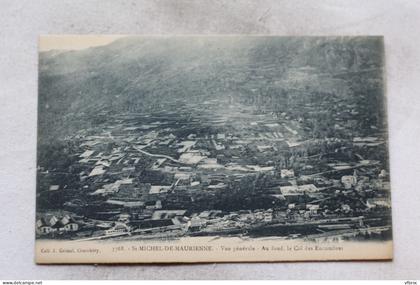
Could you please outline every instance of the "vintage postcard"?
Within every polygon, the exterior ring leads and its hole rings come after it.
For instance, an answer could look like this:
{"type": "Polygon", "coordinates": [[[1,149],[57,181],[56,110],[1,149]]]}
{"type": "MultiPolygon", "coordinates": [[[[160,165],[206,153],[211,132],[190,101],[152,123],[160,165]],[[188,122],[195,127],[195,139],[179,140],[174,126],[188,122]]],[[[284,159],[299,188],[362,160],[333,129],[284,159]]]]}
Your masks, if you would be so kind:
{"type": "Polygon", "coordinates": [[[392,231],[385,87],[384,43],[382,37],[175,36],[69,36],[40,36],[39,70],[36,240],[36,263],[140,263],[290,261],[319,260],[392,260],[392,231]]]}

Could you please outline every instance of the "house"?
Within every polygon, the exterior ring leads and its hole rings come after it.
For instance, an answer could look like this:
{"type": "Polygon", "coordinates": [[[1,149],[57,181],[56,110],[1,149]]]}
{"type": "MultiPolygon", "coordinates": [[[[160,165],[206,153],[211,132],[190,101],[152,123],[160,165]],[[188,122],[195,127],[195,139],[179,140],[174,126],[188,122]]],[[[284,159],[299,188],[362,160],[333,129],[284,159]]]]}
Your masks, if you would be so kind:
{"type": "Polygon", "coordinates": [[[62,224],[65,225],[69,223],[71,219],[72,218],[68,215],[66,215],[62,217],[61,220],[62,224]]]}
{"type": "Polygon", "coordinates": [[[352,210],[350,206],[347,204],[342,204],[341,206],[341,210],[346,213],[348,213],[352,210]]]}
{"type": "Polygon", "coordinates": [[[188,221],[187,226],[189,231],[194,232],[200,231],[206,225],[206,221],[197,217],[195,217],[188,221]]]}
{"type": "Polygon", "coordinates": [[[116,224],[113,228],[106,230],[105,231],[105,235],[112,235],[116,234],[129,233],[131,231],[131,227],[130,227],[123,223],[116,223],[116,224]]]}
{"type": "Polygon", "coordinates": [[[129,222],[129,221],[131,217],[131,215],[127,213],[121,213],[118,218],[118,221],[121,222],[129,222]]]}
{"type": "Polygon", "coordinates": [[[254,213],[254,215],[255,219],[260,220],[264,219],[264,213],[260,211],[258,211],[254,213]]]}
{"type": "Polygon", "coordinates": [[[38,220],[36,224],[37,228],[37,233],[44,235],[54,232],[74,232],[79,230],[79,225],[71,216],[67,215],[66,215],[61,218],[58,217],[54,215],[48,218],[49,214],[48,216],[45,216],[38,220]]]}
{"type": "Polygon", "coordinates": [[[149,194],[154,194],[167,193],[171,188],[171,186],[158,186],[152,185],[150,188],[149,194]]]}
{"type": "Polygon", "coordinates": [[[155,209],[160,209],[162,208],[162,204],[160,200],[155,200],[157,201],[151,200],[153,201],[147,201],[145,204],[145,208],[148,209],[152,210],[155,209]]]}
{"type": "Polygon", "coordinates": [[[262,152],[271,151],[275,150],[273,146],[269,145],[258,145],[257,148],[259,152],[262,152]]]}
{"type": "Polygon", "coordinates": [[[54,231],[54,229],[50,226],[45,225],[39,228],[39,233],[47,235],[48,234],[54,231]]]}
{"type": "Polygon", "coordinates": [[[318,206],[320,205],[312,204],[307,204],[306,207],[307,210],[309,210],[310,214],[317,214],[318,211],[320,207],[318,206]]]}
{"type": "Polygon", "coordinates": [[[375,198],[371,198],[367,199],[367,204],[366,202],[367,207],[371,209],[373,208],[380,207],[387,208],[391,208],[391,204],[390,199],[386,198],[379,197],[375,198]]]}
{"type": "Polygon", "coordinates": [[[198,181],[194,181],[192,182],[191,182],[190,186],[194,187],[200,185],[200,182],[198,181]]]}
{"type": "Polygon", "coordinates": [[[61,223],[63,224],[62,230],[66,231],[67,232],[74,232],[79,230],[79,224],[74,221],[74,219],[70,218],[71,219],[67,219],[65,224],[64,224],[62,219],[61,223]]]}
{"type": "Polygon", "coordinates": [[[273,215],[273,211],[274,210],[270,209],[264,212],[264,222],[272,222],[273,215]]]}
{"type": "Polygon", "coordinates": [[[190,152],[185,152],[180,156],[179,161],[186,164],[196,164],[200,162],[202,160],[208,157],[201,155],[201,153],[197,151],[188,151],[190,152]]]}
{"type": "Polygon", "coordinates": [[[221,133],[217,134],[217,139],[220,140],[225,140],[226,138],[225,134],[224,133],[221,133]]]}
{"type": "Polygon", "coordinates": [[[65,225],[60,221],[62,220],[58,220],[56,223],[52,224],[51,223],[51,227],[55,230],[54,231],[58,232],[62,232],[64,231],[64,227],[65,225]]]}
{"type": "Polygon", "coordinates": [[[211,219],[215,218],[219,216],[221,216],[222,212],[221,210],[207,210],[209,211],[204,211],[199,214],[198,217],[200,218],[207,219],[211,219]]]}
{"type": "Polygon", "coordinates": [[[378,178],[382,179],[387,178],[387,174],[388,175],[386,170],[382,169],[379,174],[378,177],[378,178]]]}
{"type": "Polygon", "coordinates": [[[307,184],[303,185],[298,185],[284,186],[280,186],[280,189],[281,193],[287,201],[292,202],[299,200],[299,197],[306,195],[311,196],[315,196],[319,193],[319,189],[313,184],[307,184]]]}
{"type": "Polygon", "coordinates": [[[177,144],[177,146],[181,147],[177,150],[178,153],[182,153],[186,152],[192,148],[196,143],[198,141],[190,141],[186,140],[188,141],[184,141],[177,144]]]}
{"type": "Polygon", "coordinates": [[[54,230],[51,225],[45,218],[40,218],[42,219],[37,220],[36,225],[36,231],[37,233],[42,235],[46,235],[54,231],[54,230]]]}
{"type": "Polygon", "coordinates": [[[52,185],[49,187],[49,191],[55,191],[59,190],[60,186],[58,185],[52,185]]]}
{"type": "Polygon", "coordinates": [[[280,190],[283,196],[287,197],[288,196],[299,195],[303,195],[307,193],[315,193],[319,191],[317,187],[313,184],[306,184],[304,185],[300,185],[282,186],[281,185],[280,190]]]}
{"type": "Polygon", "coordinates": [[[133,184],[133,179],[127,178],[119,180],[118,180],[112,183],[107,184],[103,185],[101,189],[99,189],[89,195],[104,195],[116,193],[120,191],[120,189],[126,189],[130,191],[133,189],[132,182],[133,184]]]}
{"type": "Polygon", "coordinates": [[[350,189],[354,186],[356,186],[357,182],[357,177],[355,172],[353,175],[346,175],[341,177],[341,182],[345,188],[346,189],[350,189]]]}
{"type": "Polygon", "coordinates": [[[156,212],[155,210],[152,216],[152,220],[169,219],[171,219],[175,217],[181,217],[185,215],[186,211],[187,210],[157,210],[156,212]]]}
{"type": "Polygon", "coordinates": [[[295,175],[294,170],[292,169],[282,169],[281,172],[281,178],[293,178],[295,175]]]}
{"type": "Polygon", "coordinates": [[[214,190],[215,189],[223,189],[227,188],[228,185],[224,183],[218,182],[220,183],[210,185],[209,184],[208,189],[214,190]]]}
{"type": "Polygon", "coordinates": [[[130,221],[130,225],[136,228],[143,229],[158,229],[167,228],[173,226],[174,226],[174,220],[176,219],[162,219],[156,220],[147,219],[143,220],[134,220],[130,221]]]}
{"type": "Polygon", "coordinates": [[[174,177],[177,181],[176,180],[175,186],[182,185],[189,185],[191,182],[191,173],[188,173],[178,172],[176,173],[175,173],[174,177]]]}
{"type": "Polygon", "coordinates": [[[54,225],[59,221],[59,218],[54,215],[50,217],[49,222],[48,220],[49,225],[53,226],[54,225]]]}

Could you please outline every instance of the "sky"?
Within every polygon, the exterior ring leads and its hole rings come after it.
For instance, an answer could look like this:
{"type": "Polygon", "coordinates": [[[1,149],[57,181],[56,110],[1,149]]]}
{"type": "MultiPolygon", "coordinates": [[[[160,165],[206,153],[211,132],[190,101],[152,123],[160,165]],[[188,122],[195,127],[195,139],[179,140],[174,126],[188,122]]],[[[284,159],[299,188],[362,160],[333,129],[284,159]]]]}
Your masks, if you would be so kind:
{"type": "Polygon", "coordinates": [[[85,49],[91,47],[106,45],[110,43],[119,38],[124,37],[123,35],[86,35],[44,35],[39,37],[39,51],[58,50],[78,50],[85,49]]]}

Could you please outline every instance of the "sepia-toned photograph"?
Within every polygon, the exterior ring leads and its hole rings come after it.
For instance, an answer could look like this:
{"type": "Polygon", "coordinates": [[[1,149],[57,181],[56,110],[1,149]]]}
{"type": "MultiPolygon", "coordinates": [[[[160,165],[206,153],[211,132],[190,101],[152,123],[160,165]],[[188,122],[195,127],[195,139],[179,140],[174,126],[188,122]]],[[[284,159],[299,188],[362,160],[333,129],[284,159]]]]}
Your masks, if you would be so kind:
{"type": "Polygon", "coordinates": [[[386,105],[385,56],[383,37],[370,36],[340,37],[217,36],[41,36],[39,41],[38,121],[36,209],[36,259],[38,263],[116,263],[341,260],[392,260],[391,190],[390,185],[386,105]]]}

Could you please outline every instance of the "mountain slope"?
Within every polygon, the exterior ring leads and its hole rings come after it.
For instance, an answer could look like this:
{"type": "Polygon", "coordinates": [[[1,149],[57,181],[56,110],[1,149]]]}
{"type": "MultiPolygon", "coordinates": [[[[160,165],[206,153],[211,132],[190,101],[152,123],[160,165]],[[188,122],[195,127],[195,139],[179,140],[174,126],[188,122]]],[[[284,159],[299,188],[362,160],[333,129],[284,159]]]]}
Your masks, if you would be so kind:
{"type": "Polygon", "coordinates": [[[251,100],[252,104],[267,105],[292,90],[300,89],[310,96],[312,92],[336,93],[342,96],[369,96],[374,93],[382,94],[382,43],[381,38],[326,38],[248,37],[128,37],[119,39],[109,45],[78,51],[53,51],[40,53],[39,68],[39,137],[48,140],[59,138],[92,122],[97,114],[111,112],[143,111],[159,107],[160,103],[175,98],[186,98],[200,102],[206,98],[213,98],[231,96],[249,101],[249,97],[259,97],[259,101],[251,100]]]}

